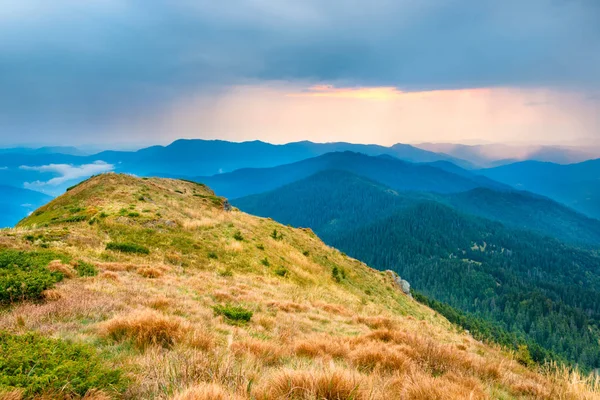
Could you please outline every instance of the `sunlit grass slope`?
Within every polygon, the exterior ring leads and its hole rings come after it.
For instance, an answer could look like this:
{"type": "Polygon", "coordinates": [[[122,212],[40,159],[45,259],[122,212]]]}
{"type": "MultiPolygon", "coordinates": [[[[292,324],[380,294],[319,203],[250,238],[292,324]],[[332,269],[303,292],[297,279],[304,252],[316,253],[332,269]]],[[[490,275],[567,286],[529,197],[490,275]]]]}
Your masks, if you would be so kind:
{"type": "Polygon", "coordinates": [[[89,179],[26,218],[15,229],[0,231],[0,291],[7,293],[0,306],[0,398],[173,399],[357,399],[444,399],[529,398],[562,399],[597,398],[589,381],[580,380],[577,374],[542,371],[519,364],[518,357],[479,342],[402,293],[388,273],[376,271],[324,244],[309,230],[285,227],[269,219],[256,218],[229,207],[207,187],[195,183],[168,179],[143,179],[109,173],[89,179]]]}

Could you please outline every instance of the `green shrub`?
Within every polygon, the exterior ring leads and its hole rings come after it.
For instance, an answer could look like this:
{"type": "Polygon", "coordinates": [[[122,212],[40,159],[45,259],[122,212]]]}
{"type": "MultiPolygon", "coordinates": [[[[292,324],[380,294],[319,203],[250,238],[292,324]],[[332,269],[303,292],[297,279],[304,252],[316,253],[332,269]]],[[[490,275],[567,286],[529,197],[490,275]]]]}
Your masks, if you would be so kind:
{"type": "Polygon", "coordinates": [[[131,243],[111,242],[106,245],[106,250],[121,251],[119,252],[130,253],[145,254],[149,254],[149,249],[143,246],[137,244],[131,243]]]}
{"type": "Polygon", "coordinates": [[[141,215],[137,212],[131,212],[127,214],[129,215],[127,216],[134,218],[138,217],[141,215]]]}
{"type": "Polygon", "coordinates": [[[91,276],[95,276],[99,273],[97,269],[93,264],[87,263],[83,261],[78,261],[76,267],[75,265],[75,269],[81,277],[91,276]]]}
{"type": "Polygon", "coordinates": [[[87,218],[87,216],[83,215],[76,215],[64,219],[63,222],[67,222],[68,223],[85,221],[87,218]]]}
{"type": "Polygon", "coordinates": [[[233,235],[235,236],[233,236],[235,240],[239,241],[243,241],[244,239],[240,231],[239,230],[233,235]]]}
{"type": "Polygon", "coordinates": [[[520,346],[519,344],[517,351],[515,355],[516,360],[521,364],[528,367],[535,365],[535,363],[531,356],[528,346],[525,344],[521,344],[520,346]]]}
{"type": "Polygon", "coordinates": [[[219,272],[219,276],[224,277],[232,277],[233,275],[233,270],[232,272],[231,268],[226,268],[226,269],[219,272]]]}
{"type": "Polygon", "coordinates": [[[275,272],[276,275],[283,277],[287,276],[288,272],[289,272],[288,269],[283,266],[279,266],[281,267],[276,268],[274,272],[275,272]]]}
{"type": "Polygon", "coordinates": [[[125,382],[120,371],[105,365],[93,348],[85,345],[72,343],[57,339],[48,338],[32,333],[21,335],[14,335],[0,331],[0,391],[8,391],[22,389],[24,398],[32,398],[44,395],[44,398],[70,398],[83,396],[92,389],[102,390],[114,395],[125,389],[125,382]]]}
{"type": "Polygon", "coordinates": [[[213,308],[216,315],[222,315],[227,319],[234,322],[243,322],[241,323],[249,322],[253,315],[253,312],[242,307],[237,306],[223,305],[217,305],[213,307],[213,308]]]}
{"type": "Polygon", "coordinates": [[[208,258],[211,259],[217,259],[218,257],[216,253],[214,252],[209,252],[208,254],[208,258]]]}
{"type": "Polygon", "coordinates": [[[311,254],[310,253],[307,249],[306,251],[303,251],[303,255],[307,257],[311,254]]]}
{"type": "Polygon", "coordinates": [[[65,257],[52,252],[25,252],[13,250],[2,250],[0,253],[0,304],[5,304],[20,301],[41,299],[43,291],[50,288],[57,282],[63,279],[63,275],[58,272],[52,272],[46,268],[49,262],[56,259],[60,259],[66,261],[65,257]]]}
{"type": "Polygon", "coordinates": [[[341,280],[341,276],[340,271],[337,266],[334,266],[332,270],[332,277],[335,281],[339,283],[341,280]]]}
{"type": "Polygon", "coordinates": [[[258,244],[256,245],[257,249],[261,250],[265,250],[265,248],[263,244],[258,244]]]}
{"type": "Polygon", "coordinates": [[[261,264],[267,267],[270,266],[270,262],[268,261],[267,257],[266,257],[261,260],[261,264]]]}

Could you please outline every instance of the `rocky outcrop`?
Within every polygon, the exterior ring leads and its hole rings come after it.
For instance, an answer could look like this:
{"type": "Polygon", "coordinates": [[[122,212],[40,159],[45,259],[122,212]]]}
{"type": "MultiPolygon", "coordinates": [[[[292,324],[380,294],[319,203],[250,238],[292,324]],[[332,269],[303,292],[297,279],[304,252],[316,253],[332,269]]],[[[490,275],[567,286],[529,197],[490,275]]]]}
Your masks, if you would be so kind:
{"type": "Polygon", "coordinates": [[[412,297],[411,293],[410,292],[410,286],[409,282],[401,278],[396,272],[387,269],[386,273],[388,273],[391,277],[393,281],[400,290],[404,293],[410,297],[412,297]]]}

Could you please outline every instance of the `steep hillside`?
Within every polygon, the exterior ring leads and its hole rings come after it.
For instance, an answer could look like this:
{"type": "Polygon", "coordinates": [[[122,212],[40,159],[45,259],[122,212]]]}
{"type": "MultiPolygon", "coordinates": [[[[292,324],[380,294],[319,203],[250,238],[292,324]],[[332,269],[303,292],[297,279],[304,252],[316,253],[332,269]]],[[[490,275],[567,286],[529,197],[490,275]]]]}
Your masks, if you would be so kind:
{"type": "Polygon", "coordinates": [[[91,178],[35,212],[14,230],[0,231],[0,390],[6,398],[77,398],[85,394],[87,399],[125,398],[130,399],[374,399],[597,398],[589,383],[565,371],[541,373],[521,365],[530,363],[525,350],[512,355],[478,342],[452,326],[445,319],[402,294],[390,273],[378,272],[324,244],[309,230],[296,229],[230,209],[225,202],[205,187],[194,183],[162,179],[143,179],[111,174],[91,178]]]}
{"type": "Polygon", "coordinates": [[[11,227],[37,208],[51,200],[51,197],[42,193],[30,190],[8,186],[0,185],[0,228],[11,227]]]}
{"type": "Polygon", "coordinates": [[[479,318],[500,325],[501,329],[522,337],[535,347],[542,347],[533,357],[541,360],[553,352],[573,362],[593,369],[600,365],[598,325],[600,310],[595,305],[600,299],[594,289],[600,280],[600,259],[596,252],[563,243],[551,238],[459,212],[447,205],[455,204],[463,209],[507,221],[507,225],[543,230],[549,236],[565,236],[573,240],[594,240],[598,249],[598,223],[549,200],[524,193],[500,193],[482,189],[444,196],[397,192],[371,181],[344,172],[327,171],[268,193],[235,200],[234,204],[246,211],[274,218],[283,223],[310,227],[327,242],[379,269],[392,269],[409,279],[415,289],[479,318]]]}
{"type": "Polygon", "coordinates": [[[387,155],[375,157],[353,152],[335,152],[295,163],[283,165],[271,168],[253,169],[241,169],[233,172],[206,177],[197,177],[193,180],[205,183],[214,189],[216,193],[231,198],[236,198],[268,191],[307,177],[321,171],[334,169],[350,172],[382,183],[396,190],[407,191],[429,191],[441,193],[449,193],[463,191],[483,186],[489,188],[489,184],[482,183],[468,176],[463,176],[425,164],[416,164],[403,161],[387,155]]]}

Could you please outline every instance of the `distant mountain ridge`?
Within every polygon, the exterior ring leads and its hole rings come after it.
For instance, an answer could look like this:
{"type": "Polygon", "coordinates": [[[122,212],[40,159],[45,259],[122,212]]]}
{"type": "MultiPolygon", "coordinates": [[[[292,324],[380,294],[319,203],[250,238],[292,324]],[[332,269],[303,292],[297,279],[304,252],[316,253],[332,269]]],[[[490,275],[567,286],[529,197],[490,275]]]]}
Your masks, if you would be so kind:
{"type": "Polygon", "coordinates": [[[334,152],[294,163],[268,168],[249,168],[237,170],[233,172],[204,177],[200,176],[193,179],[211,186],[218,194],[230,198],[235,198],[268,191],[306,177],[321,171],[333,169],[347,171],[382,183],[393,189],[403,191],[416,191],[446,193],[465,191],[480,187],[504,188],[510,190],[508,186],[500,184],[486,178],[479,178],[465,170],[460,174],[455,173],[426,164],[416,164],[397,159],[387,155],[375,157],[353,152],[334,152]]]}
{"type": "Polygon", "coordinates": [[[600,158],[575,164],[562,165],[554,163],[531,161],[526,161],[494,168],[478,170],[477,172],[487,177],[519,189],[531,191],[549,197],[585,214],[595,218],[600,218],[600,158]]]}
{"type": "Polygon", "coordinates": [[[469,145],[449,143],[421,143],[414,145],[420,149],[447,154],[462,159],[466,160],[480,167],[492,167],[504,165],[516,162],[528,160],[566,164],[576,163],[600,157],[600,148],[579,147],[573,146],[545,145],[518,145],[496,144],[469,145]]]}
{"type": "Polygon", "coordinates": [[[326,237],[329,231],[338,233],[344,227],[353,227],[391,214],[401,209],[426,201],[434,201],[451,207],[463,213],[481,217],[500,222],[511,228],[526,229],[570,243],[582,244],[600,247],[600,221],[586,216],[545,197],[526,192],[516,191],[499,191],[481,187],[462,192],[441,194],[437,193],[399,192],[375,180],[362,177],[347,171],[325,170],[272,191],[233,200],[233,204],[248,212],[265,217],[271,217],[281,222],[298,226],[307,225],[326,237]]]}

